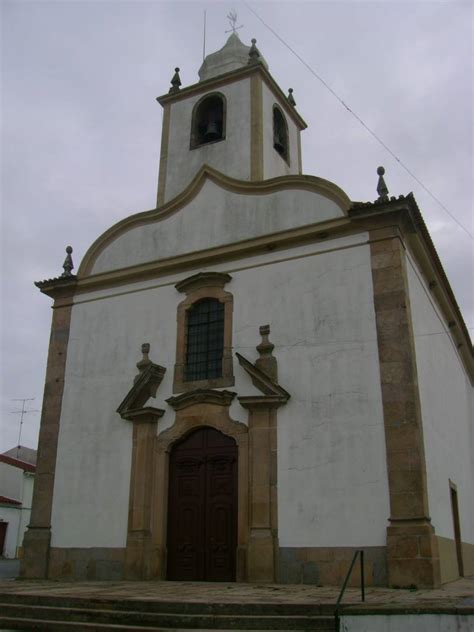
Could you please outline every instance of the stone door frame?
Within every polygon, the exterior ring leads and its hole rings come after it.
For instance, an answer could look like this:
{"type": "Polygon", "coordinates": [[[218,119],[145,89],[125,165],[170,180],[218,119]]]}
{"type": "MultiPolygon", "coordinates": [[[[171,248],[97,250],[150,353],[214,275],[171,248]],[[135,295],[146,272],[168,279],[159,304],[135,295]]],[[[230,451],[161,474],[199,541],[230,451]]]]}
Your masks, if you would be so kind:
{"type": "Polygon", "coordinates": [[[236,442],[238,457],[237,498],[238,511],[237,525],[236,582],[247,581],[247,554],[249,523],[248,509],[249,503],[249,495],[248,430],[246,425],[231,418],[229,414],[229,405],[201,402],[189,405],[177,411],[174,425],[156,436],[156,422],[137,424],[135,428],[143,437],[142,441],[134,434],[129,519],[126,558],[126,577],[130,579],[166,579],[167,571],[167,543],[169,466],[170,454],[174,444],[194,430],[204,427],[211,427],[232,438],[236,442]],[[144,453],[140,458],[139,451],[142,444],[144,453]],[[136,493],[140,489],[144,493],[136,493]]]}

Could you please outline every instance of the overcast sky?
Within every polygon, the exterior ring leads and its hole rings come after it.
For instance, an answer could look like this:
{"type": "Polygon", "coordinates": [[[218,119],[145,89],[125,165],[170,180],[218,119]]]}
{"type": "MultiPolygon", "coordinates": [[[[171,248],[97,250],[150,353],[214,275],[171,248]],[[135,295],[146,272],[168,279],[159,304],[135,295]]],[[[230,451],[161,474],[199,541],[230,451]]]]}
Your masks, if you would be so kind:
{"type": "MultiPolygon", "coordinates": [[[[0,452],[17,444],[19,423],[14,398],[36,398],[28,406],[41,409],[51,314],[51,300],[36,289],[32,282],[60,275],[67,245],[73,245],[76,270],[87,248],[103,231],[125,216],[155,207],[162,112],[154,97],[167,92],[175,65],[180,67],[183,86],[197,82],[203,47],[203,11],[207,11],[206,53],[224,46],[228,12],[237,9],[240,37],[247,45],[254,36],[275,80],[285,90],[293,86],[298,110],[309,125],[302,137],[304,172],[334,181],[354,200],[369,201],[376,199],[376,166],[384,164],[390,195],[414,193],[472,335],[474,325],[472,240],[453,221],[277,38],[241,2],[73,1],[2,1],[2,223],[1,227],[2,271],[2,371],[0,452]]],[[[473,111],[473,2],[408,0],[331,2],[250,2],[251,6],[338,94],[472,233],[473,111]]],[[[36,447],[40,413],[26,414],[21,444],[36,447]]]]}

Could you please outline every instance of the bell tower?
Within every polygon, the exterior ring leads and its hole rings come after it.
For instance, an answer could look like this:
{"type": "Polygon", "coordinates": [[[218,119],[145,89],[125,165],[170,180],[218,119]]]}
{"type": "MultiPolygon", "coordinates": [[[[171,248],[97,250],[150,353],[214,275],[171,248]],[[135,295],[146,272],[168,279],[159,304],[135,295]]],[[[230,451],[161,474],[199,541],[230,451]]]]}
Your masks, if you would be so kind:
{"type": "Polygon", "coordinates": [[[181,193],[205,164],[233,178],[246,181],[259,181],[281,176],[302,173],[300,133],[307,125],[297,112],[291,88],[287,97],[269,73],[267,64],[253,40],[251,47],[243,44],[234,30],[221,50],[206,56],[199,71],[199,82],[183,88],[177,67],[172,78],[169,93],[156,98],[163,108],[163,122],[159,170],[157,207],[161,206],[181,193]]]}

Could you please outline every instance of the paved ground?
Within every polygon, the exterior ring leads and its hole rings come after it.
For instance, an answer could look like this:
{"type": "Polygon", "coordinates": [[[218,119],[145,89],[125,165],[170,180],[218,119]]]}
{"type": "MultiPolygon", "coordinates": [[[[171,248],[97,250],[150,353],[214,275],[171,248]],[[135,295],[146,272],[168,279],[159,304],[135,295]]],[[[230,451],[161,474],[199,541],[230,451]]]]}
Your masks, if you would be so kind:
{"type": "MultiPolygon", "coordinates": [[[[336,602],[339,590],[335,587],[319,587],[311,585],[291,585],[185,582],[154,581],[134,582],[63,582],[40,580],[19,580],[15,581],[0,581],[0,594],[11,593],[90,598],[186,602],[227,603],[293,603],[332,604],[336,602]]],[[[385,608],[430,609],[457,608],[470,609],[474,614],[474,577],[461,579],[434,590],[399,590],[384,588],[366,588],[366,607],[372,609],[385,608]]],[[[352,605],[360,603],[360,590],[352,588],[346,591],[343,602],[352,605]]]]}

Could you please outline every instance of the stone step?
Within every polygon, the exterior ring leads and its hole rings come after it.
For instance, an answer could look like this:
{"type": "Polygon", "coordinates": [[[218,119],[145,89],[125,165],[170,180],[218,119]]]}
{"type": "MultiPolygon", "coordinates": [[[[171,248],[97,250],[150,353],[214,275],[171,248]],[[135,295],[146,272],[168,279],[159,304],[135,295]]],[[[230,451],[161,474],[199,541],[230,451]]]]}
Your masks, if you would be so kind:
{"type": "Polygon", "coordinates": [[[289,616],[302,615],[306,616],[333,615],[335,606],[329,603],[293,603],[227,602],[169,601],[138,599],[93,598],[51,595],[12,593],[0,593],[0,603],[9,604],[39,605],[44,606],[94,609],[129,610],[144,612],[214,615],[272,615],[289,616]]]}
{"type": "Polygon", "coordinates": [[[25,630],[29,632],[39,631],[50,632],[142,632],[173,632],[169,629],[150,627],[131,627],[127,626],[77,622],[63,622],[22,618],[14,618],[4,617],[0,615],[0,631],[5,632],[9,632],[15,630],[25,630]]]}
{"type": "MultiPolygon", "coordinates": [[[[73,622],[41,621],[26,619],[12,619],[0,616],[0,632],[13,632],[13,630],[25,630],[29,632],[39,631],[48,632],[190,632],[187,630],[175,628],[136,627],[108,624],[82,623],[73,622]]],[[[195,632],[229,632],[226,630],[217,628],[210,630],[203,629],[195,630],[195,632]]],[[[237,629],[233,629],[232,632],[248,632],[245,630],[237,629]]],[[[293,630],[281,630],[278,632],[293,632],[293,630]]],[[[252,632],[268,632],[265,630],[255,630],[252,632]]],[[[327,628],[332,632],[335,628],[327,628]]]]}
{"type": "MultiPolygon", "coordinates": [[[[35,621],[38,625],[46,621],[55,624],[54,630],[71,625],[84,624],[100,626],[109,625],[119,626],[124,629],[187,629],[259,630],[297,630],[334,631],[334,616],[315,616],[295,615],[291,616],[271,615],[230,615],[226,614],[214,615],[150,612],[127,610],[74,608],[51,606],[0,603],[0,624],[6,627],[9,621],[35,621]]],[[[20,628],[16,624],[15,629],[29,629],[26,627],[20,628]]],[[[34,629],[48,629],[35,627],[34,629]]]]}

